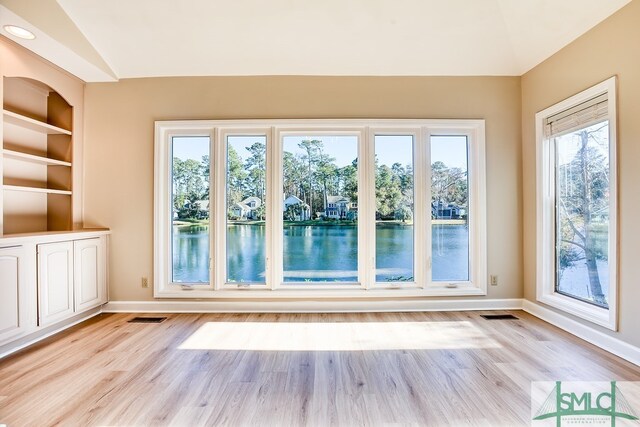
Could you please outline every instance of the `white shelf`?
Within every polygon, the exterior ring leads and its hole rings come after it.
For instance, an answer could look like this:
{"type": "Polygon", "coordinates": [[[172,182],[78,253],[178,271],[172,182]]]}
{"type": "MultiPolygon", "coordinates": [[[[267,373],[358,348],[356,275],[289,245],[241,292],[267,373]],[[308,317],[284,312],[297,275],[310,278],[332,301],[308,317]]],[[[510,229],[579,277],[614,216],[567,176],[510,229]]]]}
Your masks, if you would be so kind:
{"type": "Polygon", "coordinates": [[[3,187],[5,191],[33,192],[40,193],[52,194],[67,195],[72,195],[72,191],[63,190],[59,190],[46,188],[32,187],[22,186],[8,185],[4,185],[3,187]]]}
{"type": "Polygon", "coordinates": [[[71,131],[54,126],[44,122],[33,119],[29,117],[6,110],[3,110],[3,118],[5,124],[12,124],[24,128],[47,134],[53,134],[72,135],[71,131]]]}
{"type": "Polygon", "coordinates": [[[67,166],[69,167],[73,165],[69,162],[68,162],[30,154],[24,153],[17,151],[7,149],[3,149],[3,154],[4,158],[18,160],[37,164],[48,165],[67,166]]]}

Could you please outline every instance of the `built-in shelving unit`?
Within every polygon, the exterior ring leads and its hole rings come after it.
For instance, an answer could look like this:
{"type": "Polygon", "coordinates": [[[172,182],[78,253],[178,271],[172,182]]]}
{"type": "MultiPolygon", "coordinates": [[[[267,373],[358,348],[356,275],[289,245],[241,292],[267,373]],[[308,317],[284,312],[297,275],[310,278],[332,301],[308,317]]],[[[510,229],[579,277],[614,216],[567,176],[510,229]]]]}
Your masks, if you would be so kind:
{"type": "Polygon", "coordinates": [[[71,191],[34,187],[23,186],[5,185],[4,188],[5,191],[33,192],[38,193],[51,194],[72,195],[71,191]]]}
{"type": "Polygon", "coordinates": [[[72,230],[72,199],[73,195],[72,180],[73,109],[60,94],[45,84],[32,79],[16,77],[3,77],[3,122],[1,160],[2,180],[2,235],[25,233],[72,230]]]}
{"type": "Polygon", "coordinates": [[[47,165],[53,165],[66,166],[70,167],[73,165],[69,162],[63,161],[40,156],[7,149],[3,149],[3,155],[5,159],[11,159],[38,164],[47,165]]]}
{"type": "Polygon", "coordinates": [[[57,134],[72,135],[71,131],[54,126],[11,111],[3,110],[3,119],[6,124],[14,125],[46,134],[57,134]]]}

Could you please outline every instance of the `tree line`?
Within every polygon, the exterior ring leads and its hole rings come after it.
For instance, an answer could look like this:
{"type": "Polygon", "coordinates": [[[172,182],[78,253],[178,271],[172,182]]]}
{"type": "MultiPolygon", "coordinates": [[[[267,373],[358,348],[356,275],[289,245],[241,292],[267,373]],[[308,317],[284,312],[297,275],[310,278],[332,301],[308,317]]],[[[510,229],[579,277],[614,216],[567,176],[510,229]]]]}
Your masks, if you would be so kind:
{"type": "MultiPolygon", "coordinates": [[[[343,167],[336,164],[336,159],[328,154],[322,141],[314,139],[298,142],[299,152],[283,151],[283,187],[284,197],[295,196],[308,206],[312,217],[316,217],[317,213],[327,211],[329,196],[341,196],[347,198],[355,209],[358,201],[358,158],[343,167]]],[[[264,218],[264,203],[266,192],[266,144],[256,141],[239,153],[231,144],[227,148],[227,207],[229,215],[236,204],[251,196],[258,197],[262,203],[258,216],[264,218]]],[[[413,216],[414,193],[414,176],[412,164],[395,163],[390,166],[380,163],[376,156],[375,170],[376,218],[386,220],[411,220],[413,216]]],[[[173,161],[174,207],[180,219],[191,219],[201,217],[200,201],[209,199],[209,156],[203,156],[201,161],[191,159],[183,160],[175,157],[173,161]]],[[[432,200],[467,207],[467,181],[466,172],[458,168],[449,168],[441,161],[432,164],[432,200]]]]}

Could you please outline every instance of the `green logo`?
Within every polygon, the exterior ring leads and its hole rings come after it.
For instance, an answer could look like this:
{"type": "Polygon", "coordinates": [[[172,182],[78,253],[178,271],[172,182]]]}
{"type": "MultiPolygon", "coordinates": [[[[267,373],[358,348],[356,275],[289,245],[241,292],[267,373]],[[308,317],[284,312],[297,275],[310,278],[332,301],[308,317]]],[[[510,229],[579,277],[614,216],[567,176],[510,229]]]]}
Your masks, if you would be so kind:
{"type": "Polygon", "coordinates": [[[557,427],[561,427],[563,417],[571,418],[571,422],[575,425],[576,421],[586,420],[590,417],[608,417],[610,421],[610,426],[615,427],[617,418],[632,420],[639,420],[630,405],[614,381],[610,381],[610,388],[599,392],[587,391],[576,392],[562,391],[562,381],[556,381],[553,390],[549,394],[533,418],[536,421],[555,418],[557,427]]]}

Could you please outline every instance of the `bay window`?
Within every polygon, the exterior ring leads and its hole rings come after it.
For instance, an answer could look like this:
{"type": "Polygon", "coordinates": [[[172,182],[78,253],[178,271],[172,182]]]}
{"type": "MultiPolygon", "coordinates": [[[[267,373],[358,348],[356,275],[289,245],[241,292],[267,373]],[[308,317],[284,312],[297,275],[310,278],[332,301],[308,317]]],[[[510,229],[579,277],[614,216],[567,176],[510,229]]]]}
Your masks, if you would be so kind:
{"type": "Polygon", "coordinates": [[[441,295],[486,295],[484,124],[483,120],[239,120],[156,122],[155,161],[155,269],[154,292],[155,297],[301,297],[414,296],[441,295]]]}

